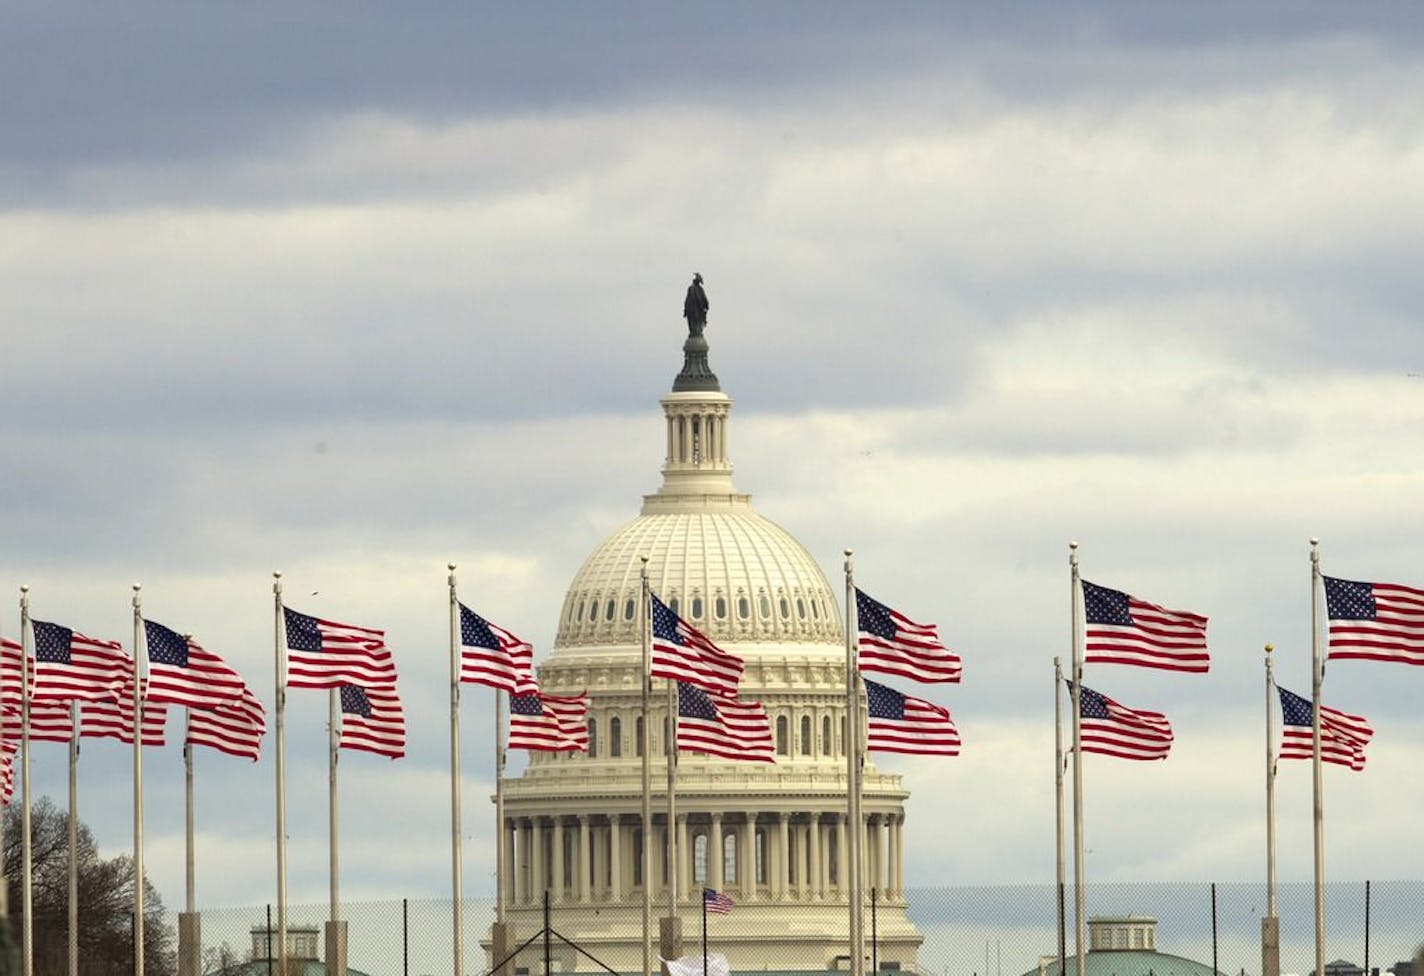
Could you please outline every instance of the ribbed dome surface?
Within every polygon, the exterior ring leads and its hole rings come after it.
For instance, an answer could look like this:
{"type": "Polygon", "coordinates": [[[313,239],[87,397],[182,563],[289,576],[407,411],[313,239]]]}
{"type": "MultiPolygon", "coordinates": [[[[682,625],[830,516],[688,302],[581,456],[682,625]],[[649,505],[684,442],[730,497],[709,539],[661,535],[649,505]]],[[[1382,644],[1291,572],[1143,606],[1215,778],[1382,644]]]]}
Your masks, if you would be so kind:
{"type": "Polygon", "coordinates": [[[647,556],[651,589],[672,609],[719,644],[754,643],[843,645],[838,603],[823,572],[803,546],[778,525],[756,514],[745,501],[730,506],[640,515],[613,533],[591,553],[573,579],[563,605],[554,649],[597,646],[639,646],[638,607],[641,557],[647,556]]]}

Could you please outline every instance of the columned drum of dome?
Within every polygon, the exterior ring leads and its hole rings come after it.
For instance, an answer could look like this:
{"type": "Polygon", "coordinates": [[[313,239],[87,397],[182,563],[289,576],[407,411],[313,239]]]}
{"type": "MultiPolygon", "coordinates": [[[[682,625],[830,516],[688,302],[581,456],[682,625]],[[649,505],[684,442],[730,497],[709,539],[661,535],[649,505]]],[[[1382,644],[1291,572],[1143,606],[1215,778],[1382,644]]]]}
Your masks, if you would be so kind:
{"type": "MultiPolygon", "coordinates": [[[[838,596],[813,558],[786,530],[753,511],[751,497],[734,489],[728,444],[732,403],[708,368],[704,341],[685,353],[684,373],[660,402],[666,421],[662,450],[661,486],[644,497],[640,513],[597,545],[574,576],[562,603],[553,653],[538,667],[540,683],[550,694],[590,694],[588,754],[531,753],[524,773],[504,786],[507,918],[516,944],[542,927],[542,894],[548,889],[558,931],[621,973],[641,971],[643,885],[650,884],[655,905],[667,902],[666,878],[674,876],[684,932],[698,932],[702,887],[724,890],[737,904],[713,941],[735,970],[822,969],[847,966],[850,829],[847,823],[845,645],[838,596]],[[654,773],[654,860],[649,871],[642,864],[640,569],[645,556],[652,591],[676,613],[746,663],[740,697],[764,702],[774,732],[776,764],[736,762],[685,752],[679,755],[676,811],[677,871],[665,871],[667,700],[657,680],[648,717],[654,773]],[[686,382],[690,362],[703,382],[686,382]]],[[[913,970],[921,937],[906,917],[903,884],[905,792],[898,775],[882,773],[865,763],[863,831],[867,888],[877,888],[879,959],[913,970]]],[[[588,969],[569,947],[556,947],[555,969],[588,969]]]]}

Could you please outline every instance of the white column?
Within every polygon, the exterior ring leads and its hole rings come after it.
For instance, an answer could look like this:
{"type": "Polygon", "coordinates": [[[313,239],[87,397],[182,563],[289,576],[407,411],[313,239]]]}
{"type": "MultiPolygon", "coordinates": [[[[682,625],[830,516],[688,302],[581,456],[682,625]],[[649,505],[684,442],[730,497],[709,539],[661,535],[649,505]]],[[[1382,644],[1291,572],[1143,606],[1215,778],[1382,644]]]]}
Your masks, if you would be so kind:
{"type": "Polygon", "coordinates": [[[875,876],[882,895],[888,887],[888,864],[889,860],[887,843],[888,837],[888,815],[882,813],[877,819],[875,840],[877,855],[877,868],[875,876]]]}
{"type": "Polygon", "coordinates": [[[543,825],[540,817],[530,817],[529,841],[532,847],[532,855],[530,859],[530,882],[528,891],[530,904],[541,904],[543,892],[546,886],[546,874],[544,864],[545,846],[543,825]]]}
{"type": "Polygon", "coordinates": [[[810,865],[808,871],[808,879],[810,883],[810,894],[813,899],[819,900],[823,895],[822,880],[821,835],[819,828],[819,814],[813,812],[808,829],[808,842],[810,865]]]}
{"type": "MultiPolygon", "coordinates": [[[[724,850],[722,836],[723,824],[723,815],[719,812],[713,812],[711,820],[711,830],[709,836],[709,848],[707,878],[709,887],[719,891],[724,890],[723,870],[724,866],[724,850]]],[[[744,866],[739,858],[738,865],[739,869],[744,866]]]]}
{"type": "Polygon", "coordinates": [[[578,853],[576,870],[578,875],[578,900],[585,903],[590,900],[590,892],[592,868],[591,863],[590,828],[588,815],[582,814],[578,816],[579,830],[578,853]]]}
{"type": "Polygon", "coordinates": [[[565,869],[565,838],[563,817],[555,816],[553,823],[551,844],[553,901],[557,903],[565,899],[566,874],[565,869]]]}
{"type": "Polygon", "coordinates": [[[518,876],[517,843],[517,819],[507,818],[503,833],[503,843],[505,843],[505,860],[506,875],[502,880],[506,902],[510,904],[517,904],[516,883],[518,876]]]}
{"type": "Polygon", "coordinates": [[[623,896],[623,860],[621,852],[622,817],[618,814],[610,814],[609,819],[609,838],[610,900],[616,903],[621,901],[623,896]]]}
{"type": "Polygon", "coordinates": [[[778,832],[775,861],[776,867],[774,889],[775,896],[783,900],[788,896],[789,880],[788,818],[786,812],[779,812],[777,816],[778,832]]]}
{"type": "Polygon", "coordinates": [[[515,856],[511,864],[511,872],[513,884],[515,904],[524,904],[526,900],[525,866],[528,860],[528,834],[521,826],[520,819],[516,818],[512,822],[512,828],[514,840],[515,856]]]}
{"type": "Polygon", "coordinates": [[[678,898],[680,902],[685,901],[690,890],[691,865],[690,848],[688,841],[688,817],[686,813],[680,813],[677,817],[677,864],[678,898]]]}

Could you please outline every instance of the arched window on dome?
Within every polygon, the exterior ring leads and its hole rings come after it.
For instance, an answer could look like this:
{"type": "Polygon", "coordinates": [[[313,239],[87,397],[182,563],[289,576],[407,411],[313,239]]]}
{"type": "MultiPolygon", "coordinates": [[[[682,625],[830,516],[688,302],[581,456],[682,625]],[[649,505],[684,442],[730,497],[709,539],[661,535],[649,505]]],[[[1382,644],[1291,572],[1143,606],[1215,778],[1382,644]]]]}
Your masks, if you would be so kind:
{"type": "Polygon", "coordinates": [[[745,595],[738,596],[738,617],[742,620],[747,620],[750,616],[750,602],[745,595]]]}
{"type": "Polygon", "coordinates": [[[771,604],[767,594],[760,594],[758,602],[760,615],[764,618],[770,618],[772,614],[771,604]]]}
{"type": "Polygon", "coordinates": [[[671,612],[675,615],[679,615],[679,608],[680,604],[679,600],[675,595],[667,601],[666,605],[671,612]]]}
{"type": "Polygon", "coordinates": [[[573,618],[580,622],[583,618],[586,606],[586,602],[581,599],[577,606],[577,612],[573,618]]]}
{"type": "Polygon", "coordinates": [[[592,623],[597,621],[598,617],[598,600],[596,596],[589,601],[589,608],[588,621],[592,623]]]}
{"type": "Polygon", "coordinates": [[[700,595],[694,595],[690,604],[690,611],[692,619],[701,620],[703,616],[703,601],[700,595]]]}
{"type": "Polygon", "coordinates": [[[819,601],[814,599],[813,599],[810,603],[811,614],[813,619],[820,620],[819,601]]]}
{"type": "Polygon", "coordinates": [[[695,837],[693,843],[693,882],[697,884],[707,884],[707,871],[709,839],[707,834],[699,832],[695,837]]]}
{"type": "Polygon", "coordinates": [[[832,755],[831,731],[832,727],[830,716],[823,716],[821,732],[821,754],[827,756],[832,755]]]}
{"type": "Polygon", "coordinates": [[[787,716],[777,716],[776,725],[776,750],[779,755],[790,755],[788,737],[789,739],[787,716]]]}
{"type": "Polygon", "coordinates": [[[784,619],[789,619],[790,615],[790,610],[789,603],[786,597],[784,595],[779,598],[779,608],[780,616],[784,619]]]}
{"type": "Polygon", "coordinates": [[[588,758],[596,758],[598,749],[598,720],[595,718],[589,718],[587,722],[588,736],[588,745],[587,754],[588,758]]]}
{"type": "Polygon", "coordinates": [[[804,620],[806,617],[806,607],[804,599],[798,596],[796,602],[798,618],[804,620]]]}
{"type": "Polygon", "coordinates": [[[636,612],[636,601],[630,597],[625,604],[623,617],[625,621],[632,621],[636,612]]]}
{"type": "Polygon", "coordinates": [[[727,614],[727,603],[724,596],[719,594],[715,597],[714,604],[714,612],[717,619],[725,619],[727,614]]]}
{"type": "Polygon", "coordinates": [[[610,719],[609,732],[610,756],[616,758],[622,756],[622,743],[621,734],[622,730],[621,719],[616,716],[610,719]]]}
{"type": "Polygon", "coordinates": [[[737,872],[738,863],[737,854],[736,834],[730,831],[725,833],[722,839],[723,869],[723,881],[725,885],[731,885],[736,883],[738,879],[737,872]]]}
{"type": "Polygon", "coordinates": [[[800,750],[802,755],[809,756],[812,754],[812,718],[808,715],[803,715],[801,719],[800,728],[800,750]]]}
{"type": "Polygon", "coordinates": [[[605,621],[610,622],[614,619],[616,607],[615,599],[612,597],[608,597],[605,607],[605,621]]]}

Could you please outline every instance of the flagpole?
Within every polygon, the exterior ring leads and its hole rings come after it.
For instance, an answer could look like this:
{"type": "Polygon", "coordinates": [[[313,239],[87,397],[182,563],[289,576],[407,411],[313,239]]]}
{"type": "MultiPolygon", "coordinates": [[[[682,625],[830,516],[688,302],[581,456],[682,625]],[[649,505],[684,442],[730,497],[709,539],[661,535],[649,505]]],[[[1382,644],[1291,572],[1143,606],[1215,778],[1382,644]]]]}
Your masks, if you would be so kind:
{"type": "MultiPolygon", "coordinates": [[[[459,637],[458,602],[455,571],[456,564],[448,562],[449,620],[451,806],[453,975],[463,975],[462,872],[459,737],[459,706],[460,702],[458,641],[459,637]]],[[[496,922],[503,922],[503,837],[497,832],[496,864],[496,922]]],[[[498,775],[496,781],[497,809],[500,803],[498,775]]]]}
{"type": "Polygon", "coordinates": [[[185,907],[190,916],[196,914],[195,873],[195,836],[194,773],[192,744],[188,741],[191,722],[192,708],[185,708],[185,730],[183,752],[185,779],[185,907]]]}
{"type": "Polygon", "coordinates": [[[338,700],[339,691],[334,688],[328,691],[329,717],[328,722],[329,799],[329,910],[331,927],[334,931],[339,920],[339,835],[338,830],[339,816],[337,772],[340,726],[340,710],[338,700]]]}
{"type": "Polygon", "coordinates": [[[1319,621],[1320,617],[1319,596],[1321,585],[1318,539],[1312,538],[1310,542],[1311,582],[1312,688],[1312,756],[1313,790],[1315,945],[1316,974],[1324,973],[1325,938],[1324,919],[1324,859],[1322,761],[1321,757],[1320,690],[1323,673],[1320,644],[1319,621]]]}
{"type": "Polygon", "coordinates": [[[68,785],[69,818],[67,835],[68,853],[68,976],[78,976],[78,881],[77,850],[77,766],[79,753],[80,719],[79,707],[77,701],[70,701],[71,736],[69,744],[68,785]]]}
{"type": "MultiPolygon", "coordinates": [[[[285,780],[284,708],[285,704],[284,616],[282,599],[281,571],[273,571],[274,613],[274,636],[275,762],[277,885],[278,943],[276,957],[278,961],[277,976],[287,976],[286,896],[285,780]]],[[[271,949],[269,931],[268,950],[270,959],[271,949]]]]}
{"type": "Polygon", "coordinates": [[[31,675],[30,652],[33,645],[33,635],[30,623],[28,585],[21,585],[20,592],[22,677],[21,682],[22,722],[21,736],[22,746],[21,785],[23,795],[21,824],[22,870],[22,954],[23,976],[33,976],[33,915],[31,793],[30,770],[30,721],[31,675]]]}
{"type": "Polygon", "coordinates": [[[1072,720],[1074,869],[1075,889],[1075,951],[1077,976],[1085,976],[1085,907],[1083,869],[1083,813],[1081,743],[1081,712],[1080,697],[1083,665],[1082,656],[1082,643],[1079,625],[1079,604],[1081,597],[1081,583],[1077,541],[1070,541],[1071,597],[1072,682],[1070,686],[1072,720]]]}
{"type": "Polygon", "coordinates": [[[1275,782],[1276,776],[1276,761],[1274,751],[1273,717],[1278,698],[1274,691],[1273,665],[1272,658],[1273,646],[1267,643],[1264,648],[1266,724],[1265,772],[1266,786],[1266,844],[1267,910],[1262,929],[1262,976],[1279,976],[1279,923],[1276,910],[1275,782]]]}
{"type": "Polygon", "coordinates": [[[853,570],[853,549],[845,548],[844,553],[846,634],[846,683],[847,705],[846,732],[848,825],[850,845],[850,896],[849,900],[850,970],[853,976],[864,976],[864,939],[861,912],[863,896],[863,868],[864,826],[862,820],[861,773],[861,719],[859,703],[859,673],[856,666],[856,612],[853,570]]]}
{"type": "Polygon", "coordinates": [[[1062,685],[1063,677],[1060,657],[1054,657],[1055,741],[1056,850],[1056,902],[1059,969],[1058,976],[1065,976],[1066,958],[1065,880],[1064,834],[1064,764],[1062,706],[1062,685]]]}
{"type": "Polygon", "coordinates": [[[676,786],[678,753],[676,741],[677,717],[676,690],[676,679],[666,677],[667,691],[667,740],[665,747],[667,770],[667,818],[665,852],[668,868],[667,904],[669,924],[677,917],[678,873],[678,850],[676,838],[676,786]]]}
{"type": "Polygon", "coordinates": [[[141,584],[135,583],[133,587],[133,705],[132,728],[133,736],[134,876],[134,976],[144,976],[144,897],[142,775],[142,735],[141,662],[146,653],[141,642],[142,625],[141,584]]]}
{"type": "Polygon", "coordinates": [[[641,556],[641,634],[643,663],[642,684],[642,733],[639,745],[642,758],[642,820],[641,853],[643,890],[642,911],[643,953],[643,976],[652,976],[651,927],[651,776],[648,715],[651,686],[650,595],[648,572],[649,557],[641,556]]]}

